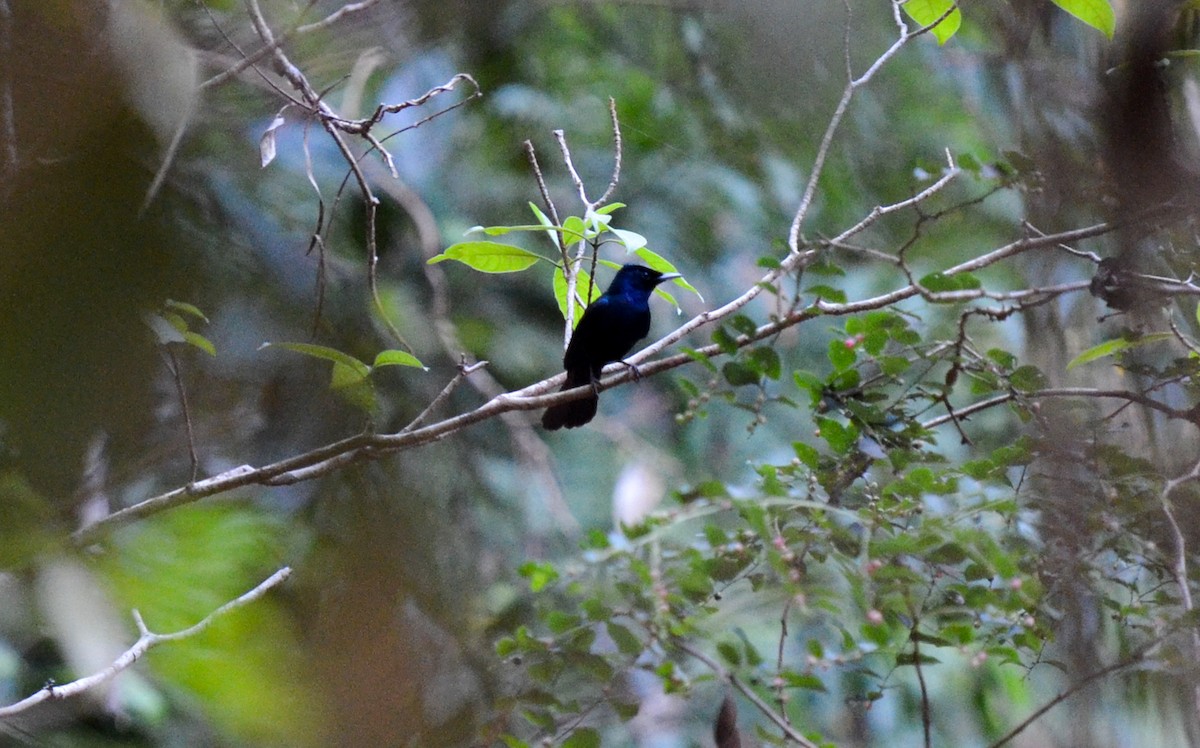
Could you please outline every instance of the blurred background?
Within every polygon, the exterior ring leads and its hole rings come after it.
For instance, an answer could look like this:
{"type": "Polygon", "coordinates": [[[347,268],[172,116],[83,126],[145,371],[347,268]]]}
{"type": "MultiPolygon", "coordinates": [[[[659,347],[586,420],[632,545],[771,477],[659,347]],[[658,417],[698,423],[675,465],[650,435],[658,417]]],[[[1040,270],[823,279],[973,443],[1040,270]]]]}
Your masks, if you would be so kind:
{"type": "MultiPolygon", "coordinates": [[[[328,388],[328,363],[261,345],[265,341],[313,341],[370,361],[379,350],[397,347],[368,292],[363,200],[330,138],[283,97],[293,93],[265,56],[255,67],[215,79],[262,44],[241,1],[0,0],[0,74],[6,107],[0,199],[0,691],[4,703],[103,667],[135,639],[131,607],[160,633],[186,627],[287,563],[296,573],[286,586],[184,643],[164,645],[107,687],[0,722],[0,742],[60,745],[471,745],[514,687],[514,671],[492,651],[495,639],[529,617],[528,584],[514,570],[528,559],[572,559],[583,535],[644,512],[675,490],[712,481],[753,486],[753,460],[784,458],[813,425],[794,412],[757,420],[762,405],[737,395],[698,409],[681,377],[704,389],[713,375],[697,365],[605,393],[596,423],[575,433],[544,434],[528,412],[485,422],[426,446],[288,487],[243,489],[137,522],[82,551],[66,540],[83,522],[189,482],[188,441],[171,361],[143,321],[170,299],[195,305],[208,318],[189,321],[216,348],[173,347],[193,426],[200,477],[281,459],[363,430],[365,415],[328,388]],[[263,168],[259,143],[278,113],[274,159],[263,168]],[[323,242],[309,251],[323,203],[323,242]]],[[[463,357],[490,362],[434,414],[454,414],[561,371],[562,324],[544,262],[521,274],[481,275],[457,263],[425,264],[472,226],[532,223],[527,203],[542,204],[522,143],[533,141],[551,194],[564,216],[582,211],[550,131],[562,129],[591,196],[601,194],[613,170],[609,96],[620,117],[624,157],[613,225],[643,234],[704,296],[676,293],[683,315],[656,299],[655,334],[728,300],[761,277],[760,257],[779,258],[821,137],[846,82],[846,6],[833,2],[384,0],[320,28],[295,31],[336,11],[342,2],[263,0],[260,8],[289,56],[333,108],[350,119],[417,96],[466,72],[484,95],[388,140],[399,180],[372,154],[362,160],[378,196],[378,288],[384,311],[429,371],[392,366],[375,375],[377,431],[398,431],[438,395],[463,357]]],[[[804,234],[814,242],[927,185],[950,151],[984,165],[1024,155],[1038,177],[923,235],[914,268],[940,269],[1020,237],[1023,219],[1050,232],[1109,218],[1101,81],[1115,44],[1046,2],[1017,1],[975,8],[950,44],[919,38],[858,94],[835,141],[804,234]]],[[[1096,300],[1080,293],[990,328],[988,334],[1052,372],[1104,336],[1096,300]]],[[[1047,721],[1092,720],[1086,735],[1121,745],[1129,723],[1178,739],[1178,718],[1149,692],[1127,701],[1099,688],[1047,721]]],[[[720,692],[716,685],[639,732],[613,727],[606,745],[707,745],[720,692]]],[[[900,745],[920,741],[916,702],[900,698],[868,714],[827,718],[824,734],[847,745],[900,745]]],[[[859,73],[896,39],[897,29],[887,6],[853,4],[849,66],[859,73]]],[[[1086,282],[1094,268],[1061,253],[1038,253],[990,276],[1000,284],[1086,282]]],[[[836,330],[818,323],[784,333],[777,347],[786,370],[823,356],[836,330]]],[[[847,258],[842,286],[853,299],[903,285],[896,268],[847,258]]],[[[379,137],[422,120],[470,94],[466,85],[384,121],[379,137]]],[[[892,248],[911,232],[912,216],[875,226],[863,244],[892,248]]],[[[554,247],[533,233],[513,240],[550,258],[554,247]]],[[[977,437],[995,447],[1014,438],[1011,424],[977,437]]],[[[776,308],[767,294],[745,312],[763,322],[776,308]]],[[[985,190],[970,178],[952,194],[964,200],[985,190]]],[[[833,715],[845,694],[830,694],[823,709],[833,715]]],[[[955,320],[929,308],[928,325],[955,320]]],[[[956,689],[952,669],[936,688],[956,689]]]]}

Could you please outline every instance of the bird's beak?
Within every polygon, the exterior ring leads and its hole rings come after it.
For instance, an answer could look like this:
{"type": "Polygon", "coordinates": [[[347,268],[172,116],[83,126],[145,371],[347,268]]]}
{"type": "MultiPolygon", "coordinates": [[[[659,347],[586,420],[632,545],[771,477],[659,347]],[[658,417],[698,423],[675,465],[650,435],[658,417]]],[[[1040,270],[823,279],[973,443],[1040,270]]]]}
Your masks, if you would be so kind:
{"type": "Polygon", "coordinates": [[[659,277],[656,282],[656,285],[661,284],[670,280],[683,277],[680,273],[666,273],[659,277]]]}

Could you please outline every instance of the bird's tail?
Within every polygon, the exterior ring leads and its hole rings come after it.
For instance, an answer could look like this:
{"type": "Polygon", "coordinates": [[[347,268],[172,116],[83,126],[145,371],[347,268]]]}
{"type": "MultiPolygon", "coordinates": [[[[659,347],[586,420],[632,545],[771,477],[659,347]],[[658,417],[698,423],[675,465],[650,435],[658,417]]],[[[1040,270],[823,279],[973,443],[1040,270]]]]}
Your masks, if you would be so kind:
{"type": "MultiPolygon", "coordinates": [[[[590,396],[548,408],[543,415],[542,420],[543,427],[548,430],[556,430],[562,428],[574,428],[579,427],[591,421],[597,413],[598,405],[598,396],[593,392],[590,396]]],[[[568,370],[566,380],[560,391],[564,391],[583,385],[591,383],[592,379],[588,370],[578,371],[568,370]]]]}

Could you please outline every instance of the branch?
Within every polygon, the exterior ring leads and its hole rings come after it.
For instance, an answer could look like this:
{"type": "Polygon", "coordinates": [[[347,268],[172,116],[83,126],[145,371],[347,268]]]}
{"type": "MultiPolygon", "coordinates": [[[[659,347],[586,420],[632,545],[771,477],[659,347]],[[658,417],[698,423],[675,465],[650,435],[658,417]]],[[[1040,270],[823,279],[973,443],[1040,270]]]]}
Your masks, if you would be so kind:
{"type": "Polygon", "coordinates": [[[901,3],[893,0],[893,15],[899,31],[899,37],[883,54],[879,56],[861,76],[854,78],[850,66],[850,36],[849,32],[850,10],[847,4],[847,19],[844,40],[844,56],[846,63],[848,80],[824,133],[815,158],[812,170],[790,228],[787,242],[792,255],[800,254],[800,230],[810,208],[835,134],[857,89],[867,84],[881,68],[897,54],[911,40],[927,32],[958,6],[952,5],[942,17],[929,26],[910,33],[900,11],[901,3]]]}
{"type": "Polygon", "coordinates": [[[717,661],[681,640],[675,639],[671,643],[682,651],[703,663],[716,674],[718,678],[727,681],[779,728],[783,733],[787,737],[805,748],[817,748],[817,745],[800,733],[783,717],[777,713],[748,686],[735,675],[727,670],[717,661]]]}
{"type": "Polygon", "coordinates": [[[150,649],[162,643],[180,640],[199,634],[210,626],[215,620],[264,596],[267,591],[285,581],[292,573],[290,567],[283,567],[248,592],[214,610],[193,626],[169,634],[158,634],[150,632],[136,608],[132,613],[140,634],[138,640],[109,666],[93,674],[62,685],[48,685],[36,693],[11,705],[0,708],[0,718],[11,717],[47,700],[61,700],[78,694],[112,680],[123,671],[128,669],[150,649]]]}
{"type": "Polygon", "coordinates": [[[1002,737],[991,744],[987,748],[999,748],[1013,739],[1035,721],[1051,709],[1077,693],[1093,682],[1110,674],[1140,662],[1150,651],[1160,643],[1162,639],[1156,639],[1117,662],[1089,674],[1064,691],[1060,693],[1034,712],[1002,737]]]}
{"type": "Polygon", "coordinates": [[[381,0],[363,0],[362,2],[348,3],[321,20],[310,24],[295,27],[282,33],[272,42],[251,53],[244,55],[240,61],[224,71],[207,80],[198,87],[202,90],[221,85],[272,53],[281,45],[294,35],[308,33],[329,27],[348,15],[366,10],[378,4],[381,0]]]}
{"type": "MultiPolygon", "coordinates": [[[[1177,489],[1186,484],[1200,479],[1200,462],[1197,462],[1187,474],[1168,480],[1165,484],[1160,498],[1163,511],[1170,525],[1175,546],[1175,555],[1173,570],[1180,593],[1185,613],[1189,614],[1195,609],[1190,588],[1187,560],[1187,548],[1185,536],[1177,520],[1170,498],[1171,494],[1177,489]]],[[[1194,624],[1190,627],[1193,651],[1193,658],[1200,657],[1200,633],[1194,624]]],[[[1200,710],[1200,685],[1194,685],[1193,690],[1193,703],[1196,708],[1200,710]]]]}
{"type": "MultiPolygon", "coordinates": [[[[246,465],[188,486],[181,487],[120,510],[72,534],[73,543],[84,546],[95,542],[109,531],[144,517],[209,496],[252,485],[272,485],[319,477],[353,461],[372,459],[431,443],[470,426],[514,411],[538,410],[590,396],[594,390],[588,385],[557,392],[566,376],[561,373],[515,391],[498,394],[475,409],[425,426],[391,434],[358,434],[259,468],[246,465]]],[[[716,343],[648,362],[650,357],[698,327],[734,313],[757,295],[758,286],[717,310],[700,314],[669,334],[626,359],[645,377],[693,363],[695,356],[714,358],[724,353],[716,343]]],[[[744,348],[816,317],[843,316],[882,308],[919,294],[916,288],[910,285],[867,299],[839,304],[817,300],[807,308],[799,309],[757,328],[753,333],[737,336],[733,341],[736,348],[744,348]]],[[[949,274],[980,269],[1015,255],[1071,239],[1102,234],[1112,229],[1108,223],[1042,237],[1025,238],[945,271],[949,274]]],[[[1026,397],[1113,397],[1141,403],[1174,417],[1194,421],[1192,412],[1177,410],[1135,392],[1068,388],[1027,393],[1026,397]]],[[[599,392],[633,380],[631,370],[622,364],[610,364],[596,387],[599,392]]],[[[983,408],[982,404],[959,411],[960,416],[983,408]]],[[[989,406],[1002,401],[988,401],[989,406]]]]}

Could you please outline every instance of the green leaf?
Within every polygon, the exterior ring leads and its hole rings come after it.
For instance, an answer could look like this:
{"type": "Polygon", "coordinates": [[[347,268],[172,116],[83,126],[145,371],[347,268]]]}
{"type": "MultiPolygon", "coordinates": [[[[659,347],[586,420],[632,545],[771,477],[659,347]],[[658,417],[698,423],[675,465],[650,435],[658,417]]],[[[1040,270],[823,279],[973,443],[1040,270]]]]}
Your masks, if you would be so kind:
{"type": "Polygon", "coordinates": [[[805,465],[811,469],[816,469],[819,464],[819,454],[815,448],[801,442],[794,442],[792,445],[798,459],[805,465]]]}
{"type": "Polygon", "coordinates": [[[840,304],[846,303],[847,299],[846,293],[842,290],[826,284],[815,284],[805,289],[805,292],[810,294],[817,298],[830,302],[840,304]]]}
{"type": "MultiPolygon", "coordinates": [[[[588,301],[589,304],[603,294],[596,283],[590,283],[590,275],[581,268],[577,270],[576,291],[577,299],[573,322],[577,325],[583,314],[584,308],[577,300],[588,294],[589,288],[591,297],[588,301]]],[[[565,320],[567,315],[566,301],[568,287],[561,267],[556,267],[553,275],[552,284],[555,296],[561,313],[565,320]]]]}
{"type": "Polygon", "coordinates": [[[550,241],[555,247],[559,247],[558,240],[558,235],[554,224],[536,204],[529,202],[528,205],[538,221],[539,225],[548,229],[545,233],[550,241]]]}
{"type": "Polygon", "coordinates": [[[1103,342],[1084,351],[1069,362],[1066,367],[1068,371],[1077,366],[1102,358],[1113,355],[1121,351],[1138,346],[1173,338],[1173,333],[1151,333],[1134,339],[1120,338],[1103,342]]]}
{"type": "Polygon", "coordinates": [[[626,204],[619,202],[613,202],[598,208],[593,212],[603,215],[608,215],[621,208],[626,207],[626,204]]]}
{"type": "MultiPolygon", "coordinates": [[[[944,15],[955,5],[951,0],[909,0],[903,6],[906,14],[923,27],[935,22],[944,15]]],[[[943,44],[955,35],[961,24],[961,12],[955,7],[946,17],[933,28],[931,32],[937,39],[939,44],[943,44]]]]}
{"type": "Polygon", "coordinates": [[[610,637],[616,644],[620,652],[628,656],[635,656],[640,654],[644,648],[643,643],[625,626],[610,621],[606,625],[607,630],[610,637]]]}
{"type": "Polygon", "coordinates": [[[562,227],[563,243],[563,247],[569,247],[587,238],[587,229],[583,219],[577,216],[569,216],[564,222],[562,227]]]}
{"type": "Polygon", "coordinates": [[[561,634],[576,627],[580,624],[580,618],[575,615],[569,614],[559,610],[552,610],[545,616],[545,621],[550,631],[556,634],[561,634]]]}
{"type": "Polygon", "coordinates": [[[1109,38],[1113,38],[1115,30],[1115,14],[1111,3],[1107,0],[1050,0],[1056,5],[1086,24],[1102,32],[1109,38]]]}
{"type": "Polygon", "coordinates": [[[330,361],[336,365],[340,365],[349,369],[361,380],[370,374],[370,368],[363,362],[354,357],[332,348],[314,344],[285,342],[281,343],[273,343],[267,342],[260,345],[260,350],[267,347],[279,348],[330,361]]]}
{"type": "Polygon", "coordinates": [[[428,260],[428,265],[448,260],[455,260],[481,272],[496,273],[518,272],[527,269],[543,257],[517,246],[487,241],[470,241],[452,245],[442,253],[428,260]]]}
{"type": "Polygon", "coordinates": [[[194,305],[188,303],[175,301],[168,298],[165,303],[166,308],[175,310],[195,317],[202,320],[208,324],[208,319],[200,309],[194,305]]]}
{"type": "Polygon", "coordinates": [[[757,384],[760,380],[762,375],[756,370],[737,361],[733,361],[725,363],[722,369],[723,375],[728,383],[733,386],[743,386],[757,384]]]}
{"type": "Polygon", "coordinates": [[[577,729],[561,744],[562,748],[600,748],[601,744],[601,740],[599,732],[593,728],[587,727],[582,727],[577,729]]]}
{"type": "Polygon", "coordinates": [[[741,654],[739,649],[732,643],[727,641],[717,642],[716,647],[719,655],[729,664],[734,667],[739,667],[741,664],[741,654]]]}
{"type": "Polygon", "coordinates": [[[788,671],[784,671],[780,675],[788,687],[800,688],[822,692],[826,692],[826,688],[820,678],[810,673],[797,673],[788,671]]]}
{"type": "Polygon", "coordinates": [[[1123,338],[1118,338],[1103,342],[1082,352],[1069,362],[1066,367],[1068,371],[1077,366],[1102,358],[1113,355],[1130,347],[1130,341],[1123,338]]]}
{"type": "MultiPolygon", "coordinates": [[[[636,252],[646,247],[648,242],[645,237],[638,233],[626,230],[611,228],[610,231],[616,235],[620,243],[626,247],[627,252],[636,252]]],[[[674,271],[665,271],[669,273],[674,271]]]]}
{"type": "Polygon", "coordinates": [[[738,348],[736,338],[723,326],[718,326],[713,330],[712,337],[713,342],[717,345],[723,353],[730,354],[735,353],[738,348]]]}
{"type": "Polygon", "coordinates": [[[752,350],[747,358],[750,365],[762,374],[773,380],[779,380],[781,373],[781,361],[776,351],[768,346],[761,346],[752,350]]]}
{"type": "Polygon", "coordinates": [[[330,371],[329,384],[331,388],[338,389],[349,387],[354,387],[367,381],[367,375],[352,366],[348,366],[334,361],[334,370],[330,371]]]}
{"type": "Polygon", "coordinates": [[[827,417],[818,417],[816,421],[820,432],[820,437],[826,441],[834,451],[840,454],[846,454],[857,441],[858,433],[853,425],[845,424],[827,417]]]}
{"type": "Polygon", "coordinates": [[[848,369],[854,364],[857,359],[857,353],[854,345],[848,345],[846,341],[839,339],[834,339],[829,342],[828,347],[828,357],[833,366],[836,371],[843,371],[848,369]]]}
{"type": "Polygon", "coordinates": [[[216,350],[214,345],[205,337],[195,332],[187,331],[182,334],[187,343],[206,352],[212,356],[216,357],[216,350]]]}
{"type": "Polygon", "coordinates": [[[521,565],[517,571],[529,580],[532,592],[539,592],[558,578],[558,573],[554,566],[548,563],[531,561],[521,565]]]}
{"type": "MultiPolygon", "coordinates": [[[[667,260],[656,253],[644,247],[632,251],[633,253],[644,261],[649,267],[664,273],[672,273],[679,272],[677,268],[667,260]]],[[[704,301],[702,295],[685,279],[681,277],[672,280],[671,283],[691,292],[697,296],[700,301],[704,301]]]]}
{"type": "Polygon", "coordinates": [[[159,314],[147,313],[143,315],[143,320],[154,334],[157,341],[161,346],[171,343],[180,343],[187,342],[183,332],[176,327],[171,321],[159,314]]]}
{"type": "Polygon", "coordinates": [[[1042,389],[1047,386],[1047,380],[1044,374],[1036,367],[1032,365],[1024,365],[1014,370],[1010,376],[1010,381],[1013,387],[1018,390],[1024,392],[1030,392],[1042,389]]]}
{"type": "Polygon", "coordinates": [[[919,660],[920,664],[938,664],[941,662],[936,658],[922,653],[918,656],[911,652],[902,652],[897,654],[896,659],[897,666],[915,665],[919,660]]]}
{"type": "Polygon", "coordinates": [[[919,281],[920,285],[929,291],[935,293],[965,290],[973,290],[981,288],[981,283],[976,277],[969,273],[960,273],[953,275],[947,275],[940,272],[935,272],[922,277],[919,281]]]}
{"type": "Polygon", "coordinates": [[[406,366],[420,368],[427,371],[429,369],[423,365],[421,361],[411,354],[404,351],[392,349],[388,349],[380,352],[376,357],[372,367],[373,369],[385,366],[406,366]]]}

